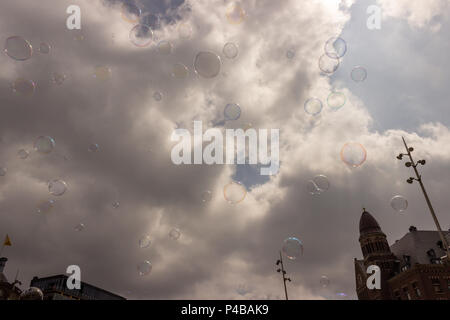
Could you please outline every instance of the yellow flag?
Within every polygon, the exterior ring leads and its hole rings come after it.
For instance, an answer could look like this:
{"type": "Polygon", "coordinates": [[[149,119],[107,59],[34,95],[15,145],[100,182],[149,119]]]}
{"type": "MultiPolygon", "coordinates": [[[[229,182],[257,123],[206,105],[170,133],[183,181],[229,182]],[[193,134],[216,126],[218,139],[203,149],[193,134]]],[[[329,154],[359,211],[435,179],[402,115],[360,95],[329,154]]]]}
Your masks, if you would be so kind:
{"type": "Polygon", "coordinates": [[[10,239],[8,235],[7,234],[4,242],[4,246],[11,246],[12,244],[10,239]]]}

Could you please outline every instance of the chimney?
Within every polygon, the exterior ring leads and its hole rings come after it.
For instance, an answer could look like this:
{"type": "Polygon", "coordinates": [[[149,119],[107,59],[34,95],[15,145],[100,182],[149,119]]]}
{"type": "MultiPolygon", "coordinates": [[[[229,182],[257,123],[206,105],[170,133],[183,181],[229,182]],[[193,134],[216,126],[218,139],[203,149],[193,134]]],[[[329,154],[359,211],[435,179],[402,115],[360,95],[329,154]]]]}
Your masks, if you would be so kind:
{"type": "Polygon", "coordinates": [[[0,272],[2,273],[6,264],[6,263],[8,259],[4,257],[0,258],[0,272]]]}
{"type": "Polygon", "coordinates": [[[418,229],[414,226],[410,226],[409,231],[410,232],[418,231],[416,230],[418,229]]]}

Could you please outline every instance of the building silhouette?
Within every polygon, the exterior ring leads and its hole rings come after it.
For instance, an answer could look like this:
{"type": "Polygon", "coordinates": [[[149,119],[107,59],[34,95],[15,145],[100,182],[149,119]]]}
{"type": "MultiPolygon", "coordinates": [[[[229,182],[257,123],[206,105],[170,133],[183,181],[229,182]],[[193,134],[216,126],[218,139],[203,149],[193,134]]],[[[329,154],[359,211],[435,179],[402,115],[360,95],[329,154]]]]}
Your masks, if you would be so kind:
{"type": "Polygon", "coordinates": [[[8,259],[4,257],[0,259],[0,300],[125,300],[125,298],[84,282],[81,282],[81,289],[68,289],[67,284],[68,275],[59,275],[42,278],[34,277],[31,281],[29,289],[23,291],[16,285],[21,283],[16,279],[14,282],[10,283],[3,272],[8,259]]]}
{"type": "MultiPolygon", "coordinates": [[[[450,264],[445,259],[446,251],[437,231],[422,231],[412,226],[407,234],[390,246],[378,223],[370,213],[364,210],[361,217],[359,226],[360,234],[359,240],[363,256],[363,260],[354,259],[357,297],[362,300],[450,300],[450,264]],[[381,282],[381,289],[367,289],[367,279],[370,275],[365,272],[370,265],[375,265],[380,268],[381,282]]],[[[444,232],[444,236],[450,240],[450,232],[444,232]]]]}

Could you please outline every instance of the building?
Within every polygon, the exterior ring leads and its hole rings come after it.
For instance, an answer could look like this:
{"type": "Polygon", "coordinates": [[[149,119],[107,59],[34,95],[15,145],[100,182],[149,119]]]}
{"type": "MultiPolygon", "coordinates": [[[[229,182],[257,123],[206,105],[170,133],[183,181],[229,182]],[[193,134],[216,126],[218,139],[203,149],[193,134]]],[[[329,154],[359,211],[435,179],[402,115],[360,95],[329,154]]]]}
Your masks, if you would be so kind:
{"type": "MultiPolygon", "coordinates": [[[[378,223],[371,214],[364,210],[361,217],[359,226],[360,232],[359,240],[363,256],[362,260],[354,259],[357,295],[359,300],[450,300],[450,263],[444,259],[446,252],[441,240],[437,231],[421,231],[414,227],[409,227],[409,233],[389,247],[386,236],[382,231],[378,223]],[[381,272],[381,289],[368,289],[366,283],[369,275],[365,272],[370,265],[377,265],[381,272]]],[[[450,240],[450,232],[444,232],[444,236],[450,240]]]]}
{"type": "Polygon", "coordinates": [[[43,292],[44,300],[126,300],[125,298],[89,284],[81,282],[81,289],[68,289],[67,284],[68,275],[58,275],[42,278],[34,277],[29,286],[38,288],[43,292]]]}
{"type": "Polygon", "coordinates": [[[7,258],[1,256],[0,261],[0,300],[19,300],[20,296],[22,292],[16,285],[21,283],[16,279],[14,282],[10,283],[7,278],[4,274],[3,272],[5,267],[8,260],[7,258]]]}

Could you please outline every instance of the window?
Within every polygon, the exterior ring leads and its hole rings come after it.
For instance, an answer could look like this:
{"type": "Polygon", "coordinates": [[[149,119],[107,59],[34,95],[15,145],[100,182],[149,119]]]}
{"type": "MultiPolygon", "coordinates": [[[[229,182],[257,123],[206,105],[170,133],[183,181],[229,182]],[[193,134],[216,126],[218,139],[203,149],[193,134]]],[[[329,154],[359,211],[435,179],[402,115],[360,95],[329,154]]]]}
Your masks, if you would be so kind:
{"type": "Polygon", "coordinates": [[[433,278],[435,279],[431,279],[431,281],[433,288],[434,289],[435,293],[442,293],[441,283],[440,283],[439,279],[433,278]]]}
{"type": "Polygon", "coordinates": [[[408,300],[411,300],[411,296],[410,295],[407,287],[405,287],[404,286],[403,291],[406,296],[408,300]]]}
{"type": "Polygon", "coordinates": [[[412,283],[412,286],[414,291],[416,295],[416,296],[420,298],[421,296],[421,292],[418,286],[418,284],[419,283],[416,282],[412,283]]]}

